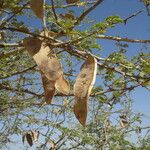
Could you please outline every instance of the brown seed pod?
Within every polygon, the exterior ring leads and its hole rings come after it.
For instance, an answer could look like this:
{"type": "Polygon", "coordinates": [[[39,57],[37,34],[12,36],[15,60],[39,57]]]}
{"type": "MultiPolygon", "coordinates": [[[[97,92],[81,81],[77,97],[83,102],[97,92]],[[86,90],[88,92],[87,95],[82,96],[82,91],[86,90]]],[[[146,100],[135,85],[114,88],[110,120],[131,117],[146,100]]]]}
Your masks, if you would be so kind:
{"type": "Polygon", "coordinates": [[[23,44],[26,49],[31,56],[33,56],[39,52],[41,48],[42,41],[40,39],[32,37],[28,37],[23,40],[23,44]]]}
{"type": "Polygon", "coordinates": [[[80,0],[66,0],[66,3],[69,4],[78,2],[80,0]]]}
{"type": "Polygon", "coordinates": [[[42,80],[44,91],[44,95],[46,103],[49,104],[52,102],[53,97],[55,93],[55,82],[48,80],[46,76],[41,72],[42,80]]]}
{"type": "MultiPolygon", "coordinates": [[[[23,40],[23,44],[29,53],[33,58],[38,66],[38,67],[42,73],[42,80],[44,88],[46,101],[48,103],[50,103],[55,92],[55,88],[56,88],[58,92],[62,93],[67,95],[69,92],[69,88],[70,90],[69,84],[63,76],[63,70],[60,62],[58,58],[54,52],[46,43],[41,41],[42,39],[41,40],[37,38],[28,37],[23,40]]],[[[46,35],[44,36],[47,36],[47,32],[46,35]]]]}
{"type": "Polygon", "coordinates": [[[31,133],[26,133],[26,139],[29,145],[32,146],[33,145],[33,141],[31,133]]]}
{"type": "Polygon", "coordinates": [[[56,55],[52,49],[43,42],[40,42],[42,41],[36,38],[34,38],[28,37],[30,38],[26,38],[23,40],[23,44],[27,50],[33,57],[37,64],[39,68],[49,80],[55,82],[63,73],[63,71],[60,63],[56,55]]]}
{"type": "Polygon", "coordinates": [[[58,92],[62,93],[66,95],[68,95],[70,90],[70,86],[68,81],[63,77],[63,75],[58,79],[57,78],[56,82],[55,86],[58,92]]]}
{"type": "MultiPolygon", "coordinates": [[[[57,66],[60,66],[60,70],[62,73],[62,75],[57,79],[55,83],[53,81],[53,85],[55,85],[55,87],[57,90],[57,91],[66,95],[69,93],[70,89],[69,82],[64,78],[63,74],[63,70],[61,66],[61,64],[58,59],[55,53],[53,52],[48,55],[50,56],[51,58],[52,54],[56,56],[55,57],[57,61],[57,66]]],[[[53,32],[47,30],[40,33],[42,34],[39,35],[45,36],[43,35],[47,36],[45,37],[54,36],[57,34],[54,35],[53,32]]],[[[43,40],[42,37],[41,40],[43,40]]]]}
{"type": "Polygon", "coordinates": [[[42,21],[44,17],[44,0],[30,0],[30,6],[32,10],[35,14],[35,15],[41,19],[42,21]]]}
{"type": "Polygon", "coordinates": [[[60,63],[56,55],[52,49],[44,43],[42,43],[41,48],[39,52],[32,57],[34,58],[36,62],[39,67],[39,68],[50,81],[56,81],[63,73],[63,71],[60,63]]]}
{"type": "Polygon", "coordinates": [[[94,57],[89,54],[88,53],[87,59],[83,65],[82,64],[81,70],[76,80],[74,87],[75,102],[74,107],[74,111],[75,115],[79,121],[84,127],[86,123],[87,113],[87,101],[91,92],[93,86],[95,82],[97,69],[97,61],[94,57]]]}

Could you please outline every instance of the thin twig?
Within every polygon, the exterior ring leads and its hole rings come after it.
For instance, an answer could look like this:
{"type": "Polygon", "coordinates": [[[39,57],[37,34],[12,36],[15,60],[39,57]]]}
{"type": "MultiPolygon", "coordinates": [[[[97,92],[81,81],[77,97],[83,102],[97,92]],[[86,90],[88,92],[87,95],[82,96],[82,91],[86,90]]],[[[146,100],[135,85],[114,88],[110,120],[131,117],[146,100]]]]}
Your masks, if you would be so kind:
{"type": "Polygon", "coordinates": [[[128,17],[124,19],[124,24],[126,24],[128,20],[138,15],[144,11],[145,10],[141,10],[137,12],[128,17]]]}
{"type": "MultiPolygon", "coordinates": [[[[150,129],[150,126],[147,126],[143,127],[139,127],[138,129],[141,130],[150,129]]],[[[132,129],[127,131],[124,133],[128,133],[133,131],[137,131],[137,129],[136,129],[132,129]]]]}
{"type": "Polygon", "coordinates": [[[78,25],[89,13],[93,10],[102,2],[104,1],[102,0],[97,0],[94,5],[87,9],[86,11],[82,13],[74,24],[74,26],[78,25]]]}
{"type": "Polygon", "coordinates": [[[6,25],[6,23],[7,23],[12,19],[25,8],[29,3],[29,2],[25,4],[17,11],[4,22],[0,25],[2,27],[6,25]]]}
{"type": "Polygon", "coordinates": [[[33,95],[39,98],[43,97],[42,96],[41,94],[38,94],[28,90],[29,89],[18,89],[7,86],[4,86],[4,85],[0,83],[0,89],[4,89],[9,91],[18,92],[22,92],[33,95]]]}
{"type": "Polygon", "coordinates": [[[52,0],[51,1],[52,6],[52,10],[55,20],[56,24],[59,26],[62,31],[63,33],[63,31],[59,22],[58,23],[58,19],[54,5],[54,1],[52,0]]]}
{"type": "Polygon", "coordinates": [[[11,47],[20,47],[21,45],[17,43],[0,43],[0,48],[11,47]]]}
{"type": "MultiPolygon", "coordinates": [[[[150,43],[150,40],[144,39],[135,39],[120,37],[114,36],[100,35],[96,35],[95,37],[99,39],[111,40],[115,41],[119,41],[133,43],[150,43]]],[[[0,43],[0,48],[9,47],[22,47],[22,45],[17,43],[0,43]]]]}
{"type": "Polygon", "coordinates": [[[51,0],[52,8],[52,12],[53,10],[54,17],[57,23],[58,19],[55,9],[54,5],[54,1],[52,0],[51,0]]]}
{"type": "Polygon", "coordinates": [[[31,31],[26,31],[19,28],[7,27],[3,27],[2,30],[8,30],[13,31],[20,32],[24,34],[31,35],[36,37],[40,37],[46,39],[56,42],[60,43],[64,43],[63,42],[54,38],[49,36],[50,37],[43,36],[35,33],[29,32],[31,31]]]}
{"type": "Polygon", "coordinates": [[[43,7],[44,11],[44,15],[43,20],[44,32],[47,28],[46,23],[46,13],[45,4],[46,6],[45,0],[43,1],[44,3],[43,7]]]}

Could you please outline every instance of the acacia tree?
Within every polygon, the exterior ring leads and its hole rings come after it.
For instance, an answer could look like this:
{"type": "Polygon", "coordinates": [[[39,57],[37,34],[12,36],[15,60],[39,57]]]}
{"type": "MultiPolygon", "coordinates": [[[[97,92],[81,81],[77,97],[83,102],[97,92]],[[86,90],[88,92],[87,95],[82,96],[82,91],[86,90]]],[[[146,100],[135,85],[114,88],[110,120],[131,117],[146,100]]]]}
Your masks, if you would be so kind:
{"type": "MultiPolygon", "coordinates": [[[[109,16],[101,22],[93,22],[88,16],[92,11],[106,1],[102,0],[91,1],[71,0],[52,0],[48,1],[40,0],[38,2],[34,0],[1,0],[0,5],[1,22],[0,26],[0,102],[0,144],[1,148],[7,147],[27,148],[31,146],[35,149],[63,149],[67,150],[76,149],[97,150],[112,149],[149,149],[150,137],[148,133],[149,126],[145,127],[140,126],[141,121],[141,114],[134,114],[132,111],[130,93],[138,87],[143,87],[147,91],[150,81],[150,67],[149,54],[142,52],[130,59],[126,56],[126,50],[128,47],[127,43],[150,43],[150,40],[138,39],[131,39],[127,37],[106,36],[106,31],[110,29],[113,30],[117,24],[128,24],[128,20],[138,16],[142,11],[131,14],[124,19],[118,16],[109,16]],[[82,120],[76,115],[77,119],[73,112],[74,100],[77,95],[73,92],[75,87],[74,84],[80,84],[80,80],[76,80],[80,70],[80,65],[86,62],[89,55],[95,62],[97,66],[96,83],[91,92],[86,93],[87,97],[83,100],[88,103],[88,117],[82,120]],[[28,49],[23,42],[25,38],[30,39],[34,40],[28,45],[29,49],[35,47],[44,41],[49,47],[48,52],[44,60],[48,60],[53,61],[53,58],[60,58],[51,65],[39,62],[40,57],[48,50],[43,48],[41,53],[36,57],[28,49]],[[101,48],[98,42],[100,39],[116,41],[119,50],[115,52],[110,53],[106,59],[101,57],[101,48]],[[52,82],[51,77],[46,71],[52,68],[57,69],[60,64],[63,68],[63,75],[68,81],[61,80],[59,85],[52,82]],[[141,142],[138,146],[133,144],[128,137],[135,132],[141,142]],[[147,129],[146,139],[139,136],[143,129],[147,129]],[[64,92],[69,83],[70,85],[70,91],[66,93],[64,92]],[[37,22],[33,27],[32,22],[37,22]],[[43,67],[39,66],[43,64],[43,67]],[[81,122],[81,125],[77,120],[81,122]]],[[[143,0],[146,9],[148,12],[149,1],[143,0]]],[[[81,87],[77,94],[83,94],[85,89],[81,87]]],[[[76,106],[85,109],[82,103],[76,106]]],[[[86,116],[85,112],[80,112],[81,115],[86,116]]],[[[90,68],[86,75],[90,73],[90,68]]],[[[82,72],[84,67],[81,67],[82,72]]],[[[83,78],[87,79],[85,75],[83,78]]]]}

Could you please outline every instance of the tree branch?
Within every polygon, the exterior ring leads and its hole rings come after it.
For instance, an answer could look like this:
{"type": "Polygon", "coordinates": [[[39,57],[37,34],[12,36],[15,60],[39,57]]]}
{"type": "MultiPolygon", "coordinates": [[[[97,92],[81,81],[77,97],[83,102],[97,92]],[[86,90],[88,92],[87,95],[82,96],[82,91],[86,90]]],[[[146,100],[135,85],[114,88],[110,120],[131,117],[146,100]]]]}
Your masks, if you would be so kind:
{"type": "Polygon", "coordinates": [[[20,47],[21,45],[17,43],[0,43],[0,48],[11,47],[20,47]]]}
{"type": "MultiPolygon", "coordinates": [[[[135,39],[125,38],[117,36],[113,36],[103,35],[96,35],[95,37],[99,39],[111,40],[119,42],[119,41],[133,43],[150,43],[150,40],[144,39],[135,39]]],[[[11,47],[22,47],[22,45],[17,43],[0,43],[0,48],[11,47]]],[[[82,39],[77,39],[77,41],[81,40],[82,39]]],[[[67,44],[66,42],[65,44],[67,44]]]]}
{"type": "MultiPolygon", "coordinates": [[[[144,39],[135,39],[125,38],[117,36],[113,36],[103,35],[96,35],[95,37],[99,39],[111,40],[119,42],[119,41],[133,43],[150,43],[150,40],[144,39]]],[[[0,43],[0,48],[11,47],[22,47],[22,45],[17,43],[0,43]]],[[[81,40],[82,39],[77,39],[77,41],[81,40]]],[[[69,42],[65,43],[66,44],[69,42]]]]}
{"type": "MultiPolygon", "coordinates": [[[[27,31],[23,31],[19,29],[8,27],[10,28],[5,28],[4,26],[4,30],[5,29],[21,32],[35,36],[37,36],[45,38],[49,40],[52,40],[57,43],[51,44],[52,48],[53,46],[56,47],[62,48],[66,50],[66,51],[72,55],[73,55],[83,58],[81,59],[85,59],[87,52],[82,52],[77,50],[73,50],[73,49],[70,45],[70,44],[78,42],[80,40],[82,40],[86,38],[87,36],[76,39],[72,41],[64,42],[61,41],[53,38],[51,37],[47,37],[43,36],[33,33],[31,33],[27,31]]],[[[124,72],[117,68],[113,67],[111,67],[103,63],[98,62],[100,63],[97,64],[101,67],[106,69],[107,70],[118,72],[120,74],[124,76],[127,76],[136,81],[138,81],[140,79],[148,79],[137,75],[131,74],[124,72]]],[[[88,35],[92,35],[96,33],[96,31],[91,33],[88,35]]],[[[101,61],[101,59],[97,57],[95,58],[99,61],[101,61]]]]}
{"type": "Polygon", "coordinates": [[[35,33],[29,32],[31,31],[26,31],[19,28],[7,27],[3,27],[0,29],[4,30],[8,30],[18,32],[25,34],[30,35],[37,37],[39,37],[55,42],[62,43],[62,41],[61,41],[49,36],[50,37],[43,36],[35,33]]]}
{"type": "MultiPolygon", "coordinates": [[[[104,64],[106,63],[102,63],[98,62],[98,65],[102,68],[103,68],[107,70],[114,71],[124,76],[130,77],[132,79],[136,81],[140,79],[146,79],[147,81],[147,78],[132,74],[127,73],[122,71],[118,68],[109,66],[109,65],[104,64]]],[[[76,49],[74,49],[69,45],[68,44],[65,48],[66,51],[72,55],[79,57],[83,59],[85,59],[87,54],[87,52],[80,51],[76,49]]],[[[102,58],[100,58],[92,54],[91,55],[97,59],[98,61],[105,60],[102,58]]]]}
{"type": "MultiPolygon", "coordinates": [[[[12,88],[12,87],[4,85],[1,83],[0,84],[0,89],[4,89],[9,91],[18,92],[23,92],[28,94],[33,95],[39,98],[45,97],[44,96],[44,94],[38,94],[34,92],[30,91],[26,89],[22,89],[24,88],[20,89],[12,88]]],[[[94,97],[100,95],[112,92],[117,91],[119,90],[124,92],[126,91],[130,91],[139,86],[141,85],[136,85],[134,86],[130,86],[125,88],[119,89],[115,89],[111,88],[111,89],[109,88],[105,90],[91,94],[90,97],[94,97]]],[[[60,93],[56,93],[55,96],[58,97],[64,97],[62,96],[67,97],[75,96],[74,95],[74,93],[70,93],[67,95],[60,93]]]]}
{"type": "Polygon", "coordinates": [[[7,86],[4,86],[4,85],[0,83],[0,89],[3,89],[14,92],[22,92],[33,95],[39,98],[43,97],[41,96],[43,95],[37,94],[35,93],[26,89],[18,89],[7,86]]]}
{"type": "Polygon", "coordinates": [[[150,40],[136,39],[125,38],[121,37],[117,37],[104,35],[97,35],[96,38],[109,40],[120,41],[126,42],[137,43],[150,43],[150,40]]]}

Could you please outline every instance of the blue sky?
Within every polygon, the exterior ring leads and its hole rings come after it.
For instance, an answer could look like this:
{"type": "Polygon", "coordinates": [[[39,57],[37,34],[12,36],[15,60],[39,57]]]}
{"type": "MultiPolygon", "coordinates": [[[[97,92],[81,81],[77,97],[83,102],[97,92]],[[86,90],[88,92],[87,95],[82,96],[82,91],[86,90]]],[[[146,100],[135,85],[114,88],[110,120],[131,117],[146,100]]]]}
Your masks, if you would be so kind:
{"type": "MultiPolygon", "coordinates": [[[[118,15],[123,18],[125,18],[140,10],[145,10],[145,6],[140,2],[137,0],[105,0],[97,9],[93,11],[90,15],[93,19],[94,17],[96,21],[100,21],[104,20],[107,16],[112,15],[118,15]]],[[[143,12],[137,16],[129,20],[126,25],[121,24],[116,26],[115,28],[109,29],[106,33],[106,35],[116,36],[125,37],[136,39],[150,39],[150,17],[147,16],[147,12],[145,11],[143,12]]],[[[150,93],[149,91],[141,87],[136,89],[133,93],[132,91],[131,97],[132,97],[134,102],[133,105],[133,110],[136,112],[142,112],[148,116],[150,117],[150,93]]],[[[116,50],[115,42],[113,41],[103,40],[99,40],[100,45],[101,44],[103,51],[101,55],[104,57],[108,56],[111,52],[116,50]]],[[[139,52],[141,52],[142,47],[143,49],[143,44],[133,43],[129,43],[128,42],[129,46],[127,53],[128,58],[130,58],[137,54],[139,52]]],[[[143,125],[150,125],[150,118],[148,119],[145,118],[143,121],[143,125]]],[[[148,50],[144,51],[146,52],[150,52],[150,44],[147,44],[148,50]]]]}

